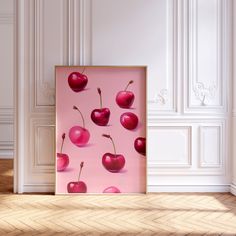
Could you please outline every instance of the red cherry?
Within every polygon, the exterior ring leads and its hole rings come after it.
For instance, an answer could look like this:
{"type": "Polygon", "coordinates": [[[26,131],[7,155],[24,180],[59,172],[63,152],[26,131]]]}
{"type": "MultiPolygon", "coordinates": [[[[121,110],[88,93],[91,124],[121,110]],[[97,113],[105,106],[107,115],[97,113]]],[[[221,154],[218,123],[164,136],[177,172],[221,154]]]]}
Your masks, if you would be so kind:
{"type": "Polygon", "coordinates": [[[146,155],[146,138],[139,137],[135,139],[134,144],[135,150],[139,153],[143,155],[146,155]]]}
{"type": "Polygon", "coordinates": [[[72,143],[79,147],[81,147],[87,144],[89,140],[90,136],[90,135],[89,131],[85,128],[85,124],[83,116],[79,109],[75,106],[74,105],[73,109],[78,111],[80,113],[83,123],[83,127],[79,126],[74,126],[70,129],[69,133],[69,137],[72,143]]]}
{"type": "Polygon", "coordinates": [[[103,137],[109,138],[113,144],[114,154],[109,153],[105,153],[102,158],[102,163],[105,168],[106,169],[111,172],[115,173],[120,171],[125,165],[125,160],[124,156],[120,154],[116,154],[116,151],[114,142],[110,135],[103,134],[103,137]]]}
{"type": "Polygon", "coordinates": [[[134,101],[135,96],[134,96],[133,92],[129,91],[127,91],[127,90],[129,86],[129,85],[133,83],[133,81],[131,80],[126,87],[124,91],[121,91],[117,93],[116,99],[116,103],[122,108],[130,108],[132,105],[134,101]]]}
{"type": "Polygon", "coordinates": [[[91,118],[94,123],[100,126],[106,126],[108,124],[110,115],[110,110],[107,108],[103,108],[101,109],[94,109],[91,114],[91,118]]]}
{"type": "Polygon", "coordinates": [[[68,77],[68,83],[70,87],[74,92],[78,92],[82,90],[86,87],[88,80],[87,76],[82,73],[76,72],[72,72],[68,77]]]}
{"type": "Polygon", "coordinates": [[[127,130],[132,130],[136,128],[138,124],[138,118],[134,113],[130,112],[125,112],[127,113],[123,113],[120,118],[120,122],[124,128],[129,129],[127,130]]]}
{"type": "Polygon", "coordinates": [[[117,172],[118,172],[124,167],[125,163],[125,159],[123,155],[117,154],[106,153],[103,155],[102,162],[103,166],[109,171],[114,173],[117,172]]]}
{"type": "Polygon", "coordinates": [[[64,171],[67,167],[69,164],[69,156],[67,154],[63,153],[62,152],[64,141],[65,137],[65,133],[63,133],[62,138],[62,142],[61,146],[60,153],[57,153],[57,171],[64,171]]]}
{"type": "Polygon", "coordinates": [[[87,188],[86,184],[82,181],[80,181],[80,177],[82,170],[84,162],[81,162],[80,167],[79,175],[78,177],[78,181],[70,182],[67,184],[67,189],[68,193],[85,193],[87,192],[87,188]]]}
{"type": "Polygon", "coordinates": [[[67,187],[68,193],[85,193],[87,192],[87,188],[86,184],[82,181],[77,181],[79,182],[72,182],[68,183],[67,187]]]}
{"type": "Polygon", "coordinates": [[[110,110],[107,108],[102,108],[102,99],[101,90],[99,87],[97,90],[99,94],[100,98],[100,109],[94,109],[91,114],[91,118],[94,123],[100,126],[106,126],[108,124],[110,115],[110,110]]]}
{"type": "Polygon", "coordinates": [[[108,187],[105,189],[104,189],[103,193],[121,193],[119,189],[117,187],[111,186],[109,187],[108,187]]]}

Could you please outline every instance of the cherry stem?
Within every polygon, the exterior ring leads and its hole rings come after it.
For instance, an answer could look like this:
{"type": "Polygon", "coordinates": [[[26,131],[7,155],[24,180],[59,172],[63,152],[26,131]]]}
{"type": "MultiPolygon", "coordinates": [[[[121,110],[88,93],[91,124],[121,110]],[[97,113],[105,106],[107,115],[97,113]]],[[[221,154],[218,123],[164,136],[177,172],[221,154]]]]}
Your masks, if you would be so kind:
{"type": "Polygon", "coordinates": [[[116,150],[114,142],[111,136],[106,134],[103,134],[102,136],[110,139],[112,143],[114,151],[115,157],[118,156],[116,154],[116,150]]]}
{"type": "Polygon", "coordinates": [[[75,106],[73,106],[73,109],[78,111],[80,113],[82,120],[83,124],[83,128],[85,128],[85,123],[84,118],[80,110],[75,106]]]}
{"type": "Polygon", "coordinates": [[[60,152],[62,155],[62,151],[64,143],[65,137],[65,133],[63,133],[62,138],[62,142],[60,152]]]}
{"type": "Polygon", "coordinates": [[[130,81],[129,82],[125,88],[124,92],[125,91],[128,89],[129,85],[133,83],[135,81],[132,80],[130,81]]]}
{"type": "Polygon", "coordinates": [[[82,170],[84,163],[85,162],[81,162],[80,165],[80,169],[78,178],[78,182],[79,182],[82,170]]]}
{"type": "Polygon", "coordinates": [[[80,73],[83,74],[86,68],[87,67],[84,67],[82,72],[80,73]]]}
{"type": "Polygon", "coordinates": [[[101,89],[99,88],[97,88],[98,93],[100,97],[100,107],[102,110],[102,98],[101,89]]]}

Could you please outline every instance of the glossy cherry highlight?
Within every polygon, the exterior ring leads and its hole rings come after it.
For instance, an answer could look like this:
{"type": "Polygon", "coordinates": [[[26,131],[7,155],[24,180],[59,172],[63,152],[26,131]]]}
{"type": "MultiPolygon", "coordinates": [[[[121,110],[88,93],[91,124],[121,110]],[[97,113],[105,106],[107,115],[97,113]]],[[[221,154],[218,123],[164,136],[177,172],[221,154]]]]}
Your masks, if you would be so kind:
{"type": "Polygon", "coordinates": [[[108,124],[110,115],[110,111],[109,108],[103,108],[102,103],[102,96],[101,89],[99,88],[97,88],[97,91],[99,95],[100,99],[100,109],[94,109],[91,114],[91,118],[93,122],[99,126],[106,126],[108,124]]]}
{"type": "Polygon", "coordinates": [[[125,165],[125,159],[123,155],[119,154],[116,153],[116,150],[114,142],[111,136],[107,134],[103,134],[102,136],[111,140],[113,146],[114,152],[114,154],[110,153],[105,153],[102,158],[102,163],[105,169],[111,172],[115,173],[120,171],[125,165]]]}
{"type": "Polygon", "coordinates": [[[83,126],[74,126],[70,129],[69,133],[69,137],[72,143],[79,147],[81,147],[85,146],[88,142],[90,137],[90,133],[89,132],[85,127],[85,123],[84,118],[80,110],[75,106],[73,106],[73,109],[79,112],[80,115],[82,119],[83,126]]]}
{"type": "Polygon", "coordinates": [[[62,153],[65,137],[65,133],[63,133],[62,136],[62,142],[61,146],[60,153],[57,153],[57,171],[64,171],[67,167],[69,164],[69,156],[67,154],[63,153],[62,153]]]}
{"type": "Polygon", "coordinates": [[[121,108],[125,108],[127,109],[131,107],[134,101],[134,99],[135,97],[133,92],[129,91],[127,91],[127,90],[129,86],[129,85],[133,83],[133,80],[131,80],[127,85],[123,91],[118,92],[116,98],[116,102],[121,108]]]}
{"type": "Polygon", "coordinates": [[[67,184],[67,189],[68,193],[85,193],[87,192],[87,188],[86,184],[82,181],[80,181],[80,178],[83,166],[84,166],[84,162],[81,162],[80,165],[80,169],[78,179],[78,181],[70,182],[67,184]]]}

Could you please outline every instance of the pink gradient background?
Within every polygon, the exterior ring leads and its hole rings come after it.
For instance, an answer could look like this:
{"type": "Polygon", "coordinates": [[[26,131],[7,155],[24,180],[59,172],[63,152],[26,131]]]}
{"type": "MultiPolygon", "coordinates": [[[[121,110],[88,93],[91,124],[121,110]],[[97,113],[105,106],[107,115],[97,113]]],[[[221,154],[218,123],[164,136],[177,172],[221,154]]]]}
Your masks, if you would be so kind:
{"type": "Polygon", "coordinates": [[[56,67],[56,152],[60,152],[61,140],[61,136],[65,131],[66,135],[63,149],[63,153],[67,153],[70,159],[70,163],[66,170],[62,172],[56,172],[56,194],[62,194],[67,193],[67,184],[72,181],[76,181],[78,177],[80,162],[85,161],[80,180],[85,182],[87,186],[87,193],[102,193],[104,189],[110,186],[116,186],[123,193],[146,193],[146,158],[134,150],[134,140],[138,137],[146,137],[146,67],[86,67],[84,73],[88,78],[88,83],[85,90],[77,93],[71,90],[68,84],[68,75],[74,71],[82,72],[85,67],[56,67]],[[126,160],[125,167],[118,173],[112,173],[106,170],[102,164],[102,156],[107,152],[113,153],[112,143],[109,139],[102,137],[103,133],[111,135],[116,145],[117,154],[123,154],[126,160]],[[85,128],[89,130],[90,134],[90,140],[86,147],[76,147],[70,140],[68,134],[71,127],[75,125],[82,126],[82,121],[78,112],[72,109],[73,105],[77,106],[83,114],[85,121],[85,128]],[[111,112],[110,118],[108,126],[98,126],[91,120],[90,115],[93,109],[100,108],[99,97],[97,90],[99,86],[102,92],[103,106],[109,108],[111,112]],[[122,109],[117,105],[115,100],[117,92],[122,91],[131,79],[135,82],[129,86],[128,90],[132,91],[135,95],[135,99],[131,109],[122,109]],[[139,125],[135,130],[131,131],[124,128],[120,123],[120,114],[129,111],[135,113],[139,119],[139,125]]]}

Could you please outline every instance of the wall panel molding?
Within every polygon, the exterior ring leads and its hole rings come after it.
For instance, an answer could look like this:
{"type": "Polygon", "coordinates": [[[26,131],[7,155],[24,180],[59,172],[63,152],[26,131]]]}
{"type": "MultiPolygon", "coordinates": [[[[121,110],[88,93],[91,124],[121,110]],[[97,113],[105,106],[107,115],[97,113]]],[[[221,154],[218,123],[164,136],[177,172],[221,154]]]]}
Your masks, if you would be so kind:
{"type": "Polygon", "coordinates": [[[54,120],[49,118],[31,118],[30,123],[30,135],[29,133],[30,140],[30,144],[29,157],[31,157],[29,161],[30,161],[30,168],[33,173],[54,173],[55,171],[55,166],[54,168],[55,160],[55,154],[54,156],[55,150],[55,127],[54,120]]]}
{"type": "Polygon", "coordinates": [[[166,114],[175,114],[177,111],[177,82],[178,71],[177,70],[177,52],[178,48],[177,33],[177,28],[178,6],[176,1],[172,0],[166,0],[166,18],[167,26],[166,37],[168,42],[166,46],[166,53],[167,57],[166,62],[166,78],[164,79],[165,83],[165,87],[158,89],[152,98],[148,97],[148,111],[151,116],[161,115],[166,114]]]}
{"type": "Polygon", "coordinates": [[[35,57],[30,69],[33,68],[32,75],[32,87],[31,87],[33,94],[31,94],[34,102],[33,106],[33,110],[38,111],[44,110],[53,111],[55,100],[55,86],[54,65],[60,65],[67,64],[68,58],[68,7],[69,9],[68,1],[62,0],[57,1],[53,0],[35,0],[31,2],[31,11],[35,13],[30,15],[30,22],[35,23],[30,26],[34,34],[31,36],[32,40],[32,50],[35,57]],[[51,11],[55,11],[57,12],[52,19],[51,11]]]}
{"type": "Polygon", "coordinates": [[[11,26],[14,22],[14,15],[15,14],[7,13],[0,12],[0,24],[7,24],[5,25],[11,24],[11,26]]]}
{"type": "Polygon", "coordinates": [[[92,65],[92,45],[91,47],[92,41],[91,25],[92,19],[92,0],[69,0],[69,26],[68,24],[69,32],[69,37],[68,41],[69,45],[69,65],[92,65]]]}
{"type": "Polygon", "coordinates": [[[13,34],[13,26],[15,18],[13,12],[3,10],[0,5],[1,10],[0,11],[0,27],[1,43],[1,53],[0,57],[2,69],[1,67],[1,84],[0,86],[4,89],[0,92],[2,97],[0,98],[1,102],[0,109],[0,158],[11,158],[12,160],[14,147],[13,136],[13,122],[14,118],[13,117],[14,113],[13,105],[10,105],[13,99],[13,93],[9,93],[9,89],[11,89],[11,84],[13,79],[11,75],[13,74],[12,71],[13,70],[12,65],[13,55],[10,54],[13,50],[13,38],[11,38],[13,34]],[[7,52],[11,55],[6,55],[7,52]]]}
{"type": "Polygon", "coordinates": [[[227,65],[222,61],[227,60],[227,43],[224,38],[229,26],[226,21],[225,17],[227,13],[226,10],[226,1],[222,0],[212,0],[208,1],[200,0],[190,0],[185,3],[185,11],[187,15],[184,22],[186,33],[185,31],[186,42],[188,46],[185,56],[187,59],[188,64],[185,65],[185,70],[187,70],[184,87],[185,87],[185,97],[184,112],[195,114],[224,113],[227,109],[227,100],[225,90],[227,87],[227,65]]]}
{"type": "Polygon", "coordinates": [[[192,159],[192,152],[191,148],[192,144],[192,132],[190,126],[165,126],[151,126],[149,129],[149,157],[148,166],[151,167],[177,168],[186,167],[191,167],[192,159]],[[172,143],[172,148],[170,150],[165,144],[166,138],[172,143]],[[178,141],[178,145],[171,142],[173,138],[177,143],[178,141]],[[155,147],[159,147],[159,149],[153,150],[155,147]],[[158,134],[155,136],[154,131],[158,134]]]}
{"type": "Polygon", "coordinates": [[[5,121],[10,124],[13,124],[14,115],[14,111],[13,107],[0,107],[0,123],[4,123],[5,121]]]}
{"type": "MultiPolygon", "coordinates": [[[[152,122],[148,124],[148,139],[152,140],[149,145],[148,176],[197,176],[221,176],[225,176],[229,167],[228,162],[229,147],[226,145],[228,138],[225,123],[228,121],[219,119],[218,120],[210,119],[202,121],[204,120],[194,119],[160,119],[157,121],[152,122]],[[180,130],[185,129],[190,130],[189,135],[191,140],[188,146],[191,147],[191,153],[189,156],[188,161],[179,165],[174,160],[170,160],[172,163],[163,163],[158,161],[158,158],[169,161],[168,157],[163,156],[159,154],[160,150],[166,150],[166,153],[173,152],[174,159],[178,153],[175,149],[175,146],[180,138],[174,138],[175,142],[172,141],[171,135],[168,135],[168,143],[163,140],[160,144],[159,139],[166,139],[159,130],[163,128],[167,130],[175,127],[180,130]]],[[[181,150],[183,150],[182,146],[181,150]]]]}
{"type": "Polygon", "coordinates": [[[205,167],[209,168],[213,167],[214,168],[222,168],[223,162],[223,155],[222,150],[224,146],[223,139],[222,130],[222,126],[220,125],[216,126],[212,125],[211,126],[205,125],[199,127],[199,134],[200,142],[199,140],[200,150],[200,156],[199,165],[201,168],[205,168],[205,167]]]}

